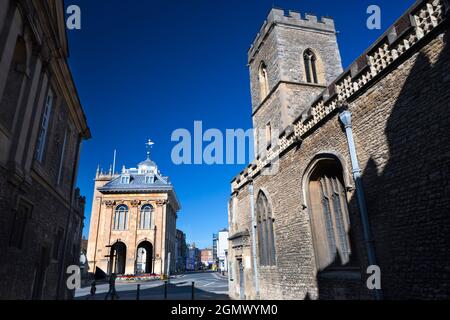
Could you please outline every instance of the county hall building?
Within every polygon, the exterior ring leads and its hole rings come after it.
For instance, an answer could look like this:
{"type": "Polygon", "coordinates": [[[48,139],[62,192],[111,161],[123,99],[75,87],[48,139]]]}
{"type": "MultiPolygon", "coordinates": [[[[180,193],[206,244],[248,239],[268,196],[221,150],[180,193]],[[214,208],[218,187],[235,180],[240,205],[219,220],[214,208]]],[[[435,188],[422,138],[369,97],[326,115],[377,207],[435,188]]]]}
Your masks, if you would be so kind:
{"type": "Polygon", "coordinates": [[[106,174],[98,170],[96,174],[88,246],[88,259],[91,272],[95,272],[97,267],[108,274],[128,275],[133,274],[151,273],[163,275],[175,271],[176,260],[175,255],[177,211],[181,208],[173,187],[168,177],[162,176],[157,166],[150,158],[151,153],[147,152],[147,159],[138,164],[137,168],[123,169],[120,174],[116,174],[111,171],[106,174]]]}

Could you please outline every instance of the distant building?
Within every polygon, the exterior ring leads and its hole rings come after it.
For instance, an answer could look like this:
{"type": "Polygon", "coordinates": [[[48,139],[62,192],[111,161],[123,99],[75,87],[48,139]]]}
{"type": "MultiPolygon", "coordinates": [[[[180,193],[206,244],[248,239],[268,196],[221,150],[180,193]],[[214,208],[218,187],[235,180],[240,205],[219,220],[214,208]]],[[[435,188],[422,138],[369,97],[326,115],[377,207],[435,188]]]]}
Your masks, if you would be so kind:
{"type": "Polygon", "coordinates": [[[212,249],[213,255],[213,260],[217,267],[218,263],[218,254],[217,250],[218,238],[218,234],[213,234],[213,245],[212,249]]]}
{"type": "MultiPolygon", "coordinates": [[[[139,164],[137,168],[128,169],[124,167],[119,175],[111,171],[105,174],[98,170],[95,181],[88,248],[88,259],[91,272],[96,272],[97,267],[107,273],[126,274],[151,273],[162,274],[173,273],[175,269],[175,250],[177,213],[180,207],[174,188],[169,179],[161,174],[157,166],[150,158],[150,148],[147,152],[147,159],[139,164]]],[[[149,140],[148,148],[153,144],[149,140]]]]}
{"type": "Polygon", "coordinates": [[[68,64],[69,51],[65,23],[64,0],[36,1],[29,0],[16,1],[0,1],[0,241],[0,299],[47,299],[67,299],[72,297],[66,286],[67,266],[79,264],[81,236],[83,226],[85,200],[76,188],[81,142],[91,137],[84,112],[68,64]]]}
{"type": "Polygon", "coordinates": [[[186,236],[182,231],[177,229],[176,232],[175,257],[176,261],[175,272],[184,272],[186,269],[186,260],[188,256],[188,248],[186,242],[186,236]]]}
{"type": "Polygon", "coordinates": [[[228,229],[224,229],[218,233],[217,247],[217,251],[218,267],[221,271],[228,271],[228,263],[227,259],[228,249],[228,242],[229,234],[228,229]]]}
{"type": "Polygon", "coordinates": [[[196,271],[200,269],[201,269],[202,264],[201,259],[201,251],[197,248],[196,247],[194,242],[193,244],[189,246],[188,252],[188,256],[186,260],[186,270],[189,271],[196,271]]]}
{"type": "Polygon", "coordinates": [[[209,268],[211,268],[214,263],[213,255],[213,251],[212,248],[208,248],[201,250],[201,261],[204,267],[209,268]]]}
{"type": "Polygon", "coordinates": [[[86,255],[87,253],[87,251],[88,241],[84,236],[83,239],[81,241],[81,251],[85,253],[86,255]]]}

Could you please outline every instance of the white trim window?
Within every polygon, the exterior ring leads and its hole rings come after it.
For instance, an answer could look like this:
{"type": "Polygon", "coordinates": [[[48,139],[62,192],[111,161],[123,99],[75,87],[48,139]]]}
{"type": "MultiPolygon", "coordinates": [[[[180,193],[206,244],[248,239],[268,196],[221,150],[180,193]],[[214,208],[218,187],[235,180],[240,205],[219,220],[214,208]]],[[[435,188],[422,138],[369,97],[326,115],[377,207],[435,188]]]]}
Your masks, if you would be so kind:
{"type": "Polygon", "coordinates": [[[140,219],[140,229],[143,230],[150,230],[151,228],[151,224],[153,208],[151,205],[145,205],[141,208],[140,219]]]}
{"type": "Polygon", "coordinates": [[[145,184],[153,184],[155,179],[154,180],[154,176],[152,175],[149,175],[145,176],[145,184]]]}
{"type": "Polygon", "coordinates": [[[124,175],[122,176],[121,177],[121,184],[130,184],[130,180],[131,180],[129,175],[124,175]]]}
{"type": "Polygon", "coordinates": [[[50,89],[47,95],[44,113],[43,114],[38,139],[36,153],[36,160],[42,163],[44,155],[44,153],[50,120],[53,106],[54,96],[53,91],[50,89]]]}
{"type": "Polygon", "coordinates": [[[70,136],[70,129],[67,129],[64,135],[63,145],[61,153],[59,169],[58,172],[57,185],[60,185],[63,172],[64,163],[65,159],[65,154],[67,139],[69,133],[70,136]]]}

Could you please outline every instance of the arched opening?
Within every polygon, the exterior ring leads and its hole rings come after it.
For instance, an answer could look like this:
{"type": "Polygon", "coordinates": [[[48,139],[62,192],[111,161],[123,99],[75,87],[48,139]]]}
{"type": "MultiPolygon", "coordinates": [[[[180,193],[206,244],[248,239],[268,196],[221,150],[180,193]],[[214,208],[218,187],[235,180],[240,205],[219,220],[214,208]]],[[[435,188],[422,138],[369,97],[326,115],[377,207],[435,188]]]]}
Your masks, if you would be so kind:
{"type": "Polygon", "coordinates": [[[153,246],[150,242],[146,241],[140,243],[137,249],[136,269],[136,273],[139,274],[148,274],[152,273],[153,265],[152,267],[153,257],[153,246]]]}
{"type": "Polygon", "coordinates": [[[351,231],[351,222],[348,207],[348,203],[342,166],[338,160],[330,157],[317,160],[309,173],[307,184],[307,198],[310,217],[317,272],[317,277],[320,299],[331,299],[336,297],[336,291],[342,298],[346,297],[347,288],[359,286],[360,278],[359,262],[353,244],[353,235],[351,231]]]}
{"type": "Polygon", "coordinates": [[[307,49],[304,53],[304,57],[303,55],[305,68],[306,81],[309,83],[319,84],[318,67],[318,63],[317,58],[313,51],[311,49],[307,49]]]}
{"type": "Polygon", "coordinates": [[[5,88],[0,103],[0,120],[3,126],[11,131],[15,115],[17,109],[25,79],[27,64],[27,50],[25,42],[22,37],[18,37],[9,70],[5,88]]]}
{"type": "Polygon", "coordinates": [[[266,64],[263,62],[261,62],[259,69],[258,75],[260,88],[260,96],[261,100],[264,100],[267,96],[269,92],[269,86],[267,69],[266,64]]]}
{"type": "Polygon", "coordinates": [[[258,246],[259,251],[260,263],[261,266],[274,266],[276,262],[275,244],[274,235],[272,212],[271,207],[267,198],[264,192],[260,191],[256,202],[257,222],[258,246]]]}
{"type": "Polygon", "coordinates": [[[121,275],[125,274],[126,266],[126,253],[127,249],[125,244],[123,242],[117,241],[111,248],[109,262],[109,274],[116,274],[121,275]]]}

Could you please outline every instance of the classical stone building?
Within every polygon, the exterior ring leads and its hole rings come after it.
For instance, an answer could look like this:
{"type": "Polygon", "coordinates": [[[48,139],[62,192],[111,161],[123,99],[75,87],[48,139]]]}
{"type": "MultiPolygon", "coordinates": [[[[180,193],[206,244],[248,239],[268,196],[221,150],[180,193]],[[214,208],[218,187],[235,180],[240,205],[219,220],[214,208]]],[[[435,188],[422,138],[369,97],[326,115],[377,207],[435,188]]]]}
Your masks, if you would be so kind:
{"type": "Polygon", "coordinates": [[[78,265],[84,214],[84,200],[75,188],[81,140],[90,138],[90,133],[68,65],[68,47],[65,26],[63,1],[25,0],[0,0],[0,226],[0,299],[63,299],[71,296],[66,287],[66,270],[68,265],[78,265]]]}
{"type": "Polygon", "coordinates": [[[259,135],[256,159],[232,181],[232,193],[229,206],[230,248],[230,297],[237,299],[448,299],[450,290],[449,248],[450,220],[450,144],[448,130],[450,122],[450,85],[449,0],[422,0],[417,2],[402,16],[346,70],[342,71],[333,20],[273,9],[249,51],[249,59],[254,127],[265,132],[263,140],[259,135]],[[367,268],[375,264],[381,269],[381,290],[369,290],[367,268]]]}
{"type": "Polygon", "coordinates": [[[153,273],[162,275],[175,272],[176,260],[175,250],[177,213],[180,209],[180,205],[173,187],[168,177],[162,176],[157,166],[151,159],[148,151],[146,160],[140,163],[137,168],[128,169],[124,167],[119,174],[97,172],[95,183],[88,244],[88,260],[91,273],[99,268],[108,274],[126,274],[153,273]]]}

